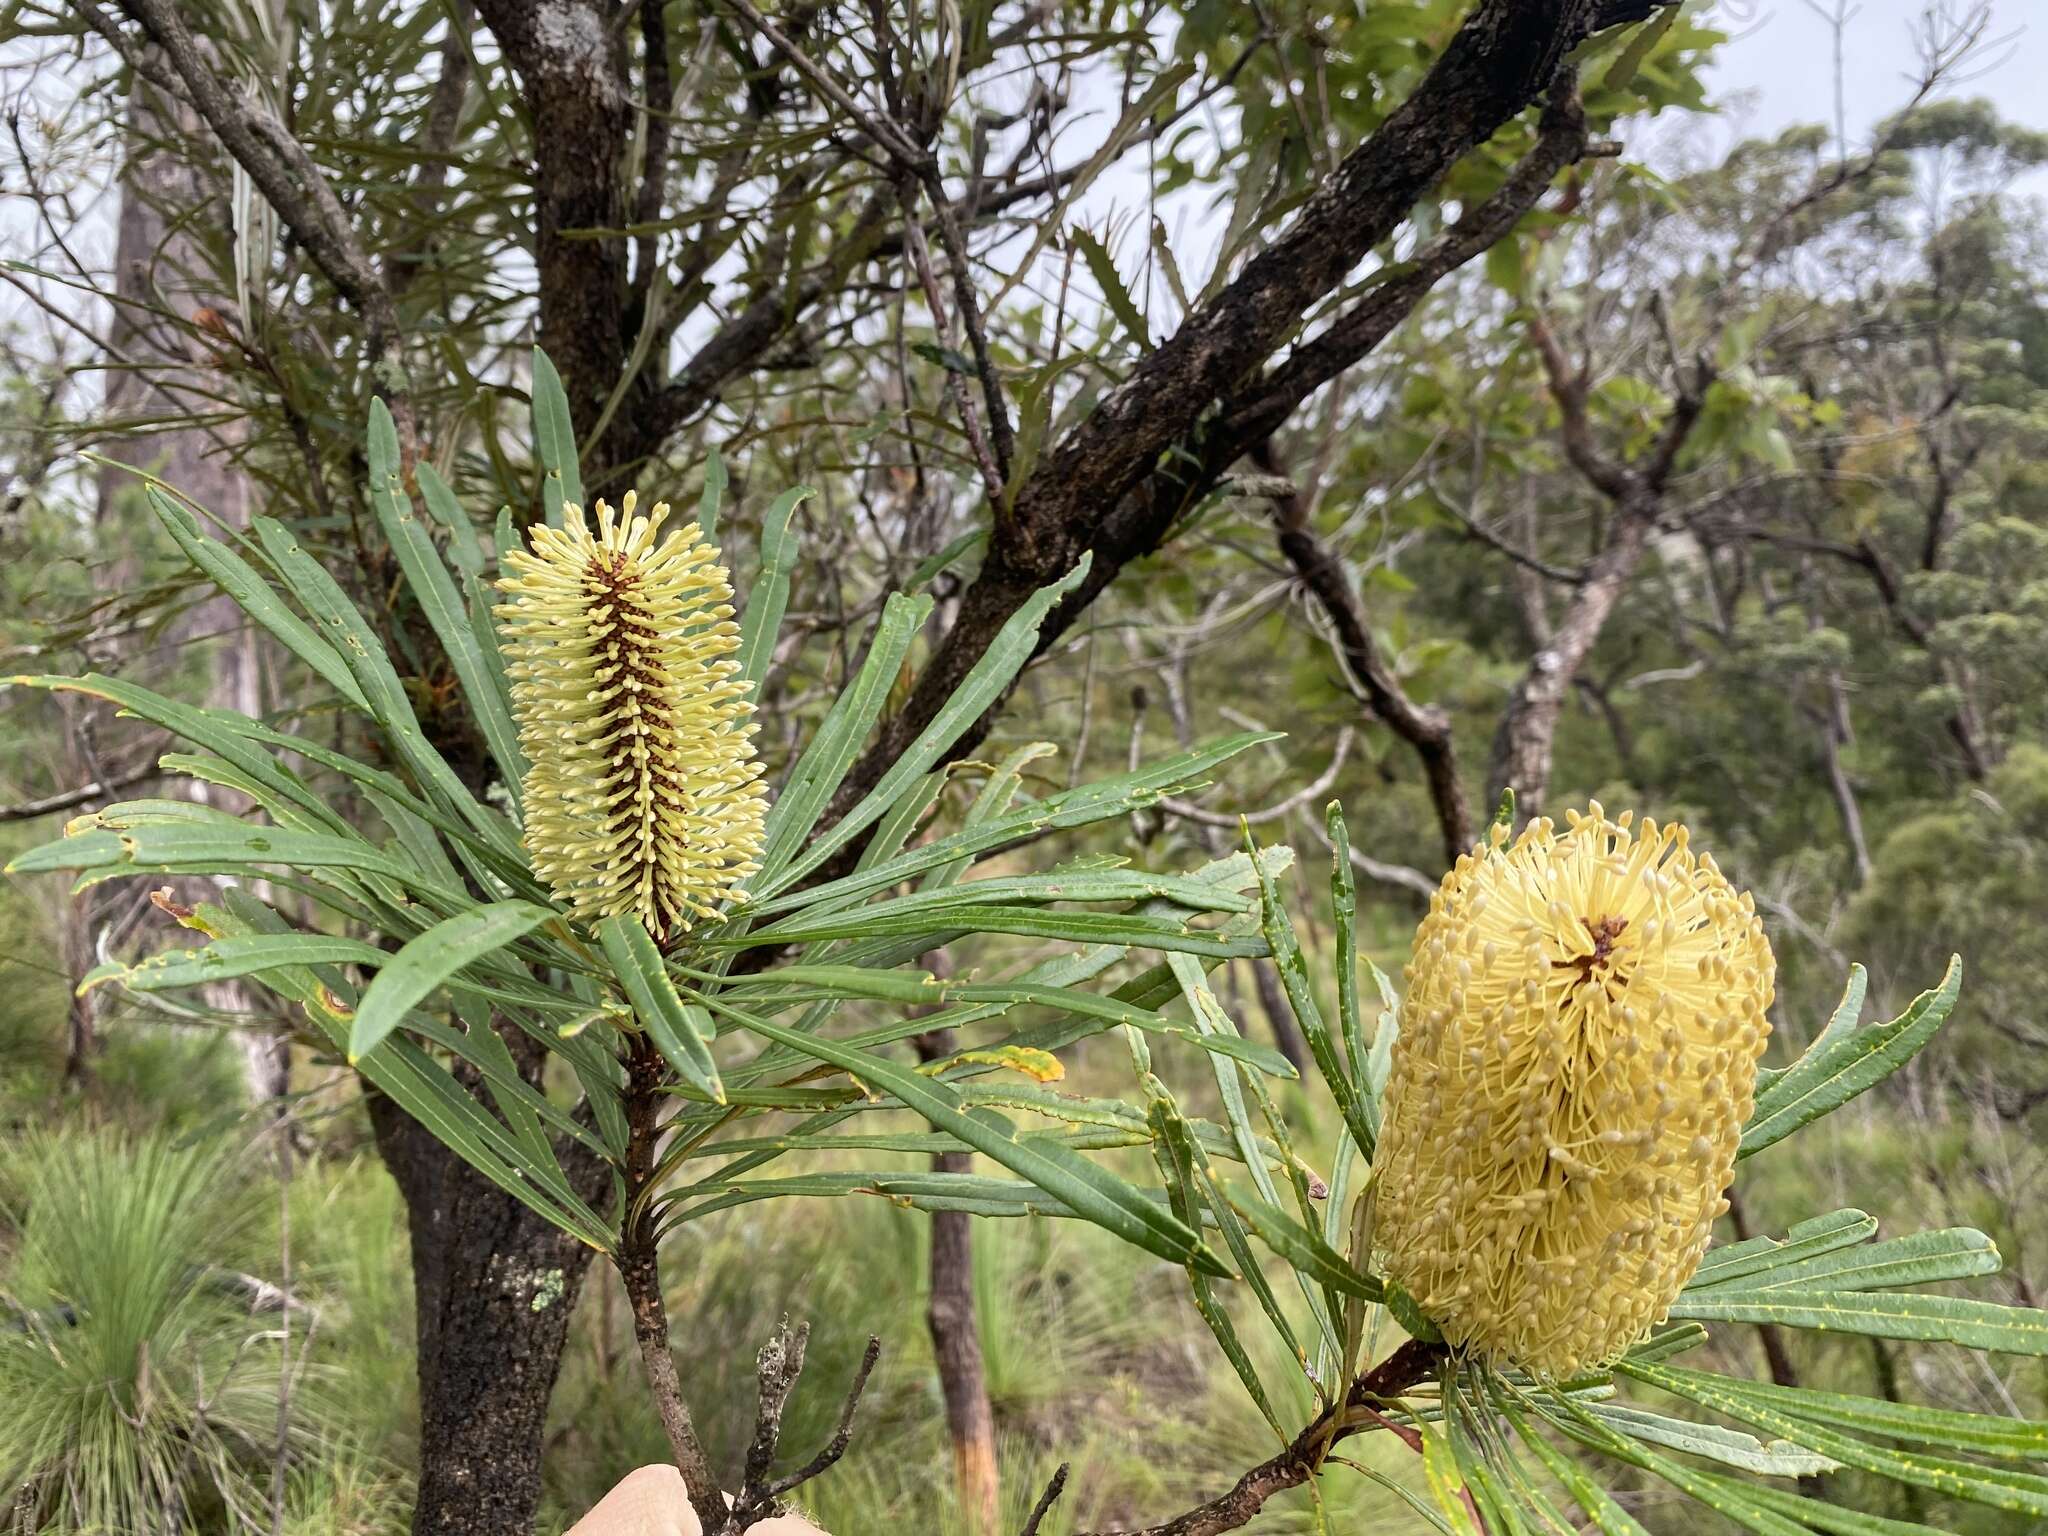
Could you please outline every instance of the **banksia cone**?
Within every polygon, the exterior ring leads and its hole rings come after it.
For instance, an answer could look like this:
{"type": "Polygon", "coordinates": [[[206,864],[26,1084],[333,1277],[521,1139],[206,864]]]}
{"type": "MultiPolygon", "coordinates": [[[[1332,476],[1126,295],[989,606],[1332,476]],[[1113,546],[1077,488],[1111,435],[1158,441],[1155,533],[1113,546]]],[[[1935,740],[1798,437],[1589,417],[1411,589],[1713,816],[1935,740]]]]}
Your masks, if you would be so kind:
{"type": "Polygon", "coordinates": [[[1663,1317],[1705,1252],[1751,1106],[1774,984],[1774,962],[1750,897],[1733,889],[1708,856],[1692,851],[1684,827],[1606,820],[1597,803],[1560,833],[1547,819],[1534,822],[1510,845],[1503,827],[1445,877],[1415,938],[1376,1157],[1376,1242],[1383,1267],[1456,1347],[1554,1380],[1615,1359],[1663,1317]]]}
{"type": "Polygon", "coordinates": [[[511,600],[494,610],[505,623],[513,707],[530,767],[524,781],[525,842],[535,872],[580,921],[635,912],[658,943],[670,944],[756,869],[765,809],[745,683],[732,656],[739,644],[726,572],[693,523],[661,535],[667,503],[640,517],[631,492],[618,513],[599,500],[594,534],[579,506],[564,506],[562,528],[534,527],[531,552],[509,551],[499,590],[511,600]]]}

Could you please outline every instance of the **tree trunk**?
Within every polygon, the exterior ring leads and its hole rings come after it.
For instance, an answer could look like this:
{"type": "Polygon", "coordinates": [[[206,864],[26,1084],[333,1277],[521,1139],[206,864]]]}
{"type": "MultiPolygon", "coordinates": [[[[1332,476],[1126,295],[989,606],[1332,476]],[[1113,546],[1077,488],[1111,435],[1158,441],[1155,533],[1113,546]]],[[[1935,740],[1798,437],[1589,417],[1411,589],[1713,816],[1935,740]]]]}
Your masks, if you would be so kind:
{"type": "MultiPolygon", "coordinates": [[[[999,1515],[999,1484],[994,1425],[978,1331],[972,1248],[972,1218],[964,1212],[936,1212],[931,1218],[931,1253],[928,1316],[952,1448],[956,1486],[968,1527],[982,1536],[994,1536],[999,1515]]],[[[950,1151],[933,1158],[938,1172],[970,1172],[972,1154],[950,1151]]]]}
{"type": "MultiPolygon", "coordinates": [[[[383,1096],[373,1092],[368,1099],[378,1147],[407,1204],[414,1286],[421,1423],[418,1498],[411,1527],[414,1536],[526,1536],[532,1527],[541,1492],[541,1461],[547,1413],[575,1305],[594,1251],[491,1184],[383,1096]]],[[[569,1176],[595,1197],[604,1169],[570,1163],[569,1176]]]]}
{"type": "Polygon", "coordinates": [[[1587,573],[1548,642],[1534,656],[1510,694],[1494,740],[1488,774],[1489,800],[1497,801],[1504,788],[1514,789],[1518,823],[1541,813],[1547,792],[1557,727],[1565,699],[1642,556],[1656,504],[1638,504],[1632,497],[1617,508],[1615,532],[1587,573]]]}
{"type": "MultiPolygon", "coordinates": [[[[115,304],[107,335],[112,352],[128,365],[108,372],[104,411],[109,419],[140,422],[186,418],[195,400],[218,388],[207,343],[210,336],[243,323],[217,281],[217,259],[200,232],[227,225],[223,185],[175,146],[203,138],[204,128],[188,111],[166,103],[153,88],[137,80],[127,100],[126,142],[139,146],[122,168],[114,275],[115,304]]],[[[175,668],[186,645],[205,645],[210,665],[205,704],[256,719],[264,713],[254,632],[232,600],[218,594],[176,619],[150,651],[117,641],[87,661],[149,680],[175,668]]],[[[232,428],[185,425],[107,444],[106,456],[154,474],[234,526],[247,526],[250,488],[229,457],[232,428]]],[[[114,591],[131,589],[139,579],[141,542],[132,536],[140,481],[124,468],[109,466],[100,472],[96,523],[107,554],[101,584],[114,591]]],[[[62,947],[68,964],[95,964],[104,926],[131,897],[125,883],[93,888],[71,903],[62,947]]],[[[101,705],[86,705],[98,736],[80,730],[87,716],[75,716],[70,733],[77,778],[112,782],[100,769],[104,758],[133,756],[135,740],[101,705]]],[[[273,1100],[287,1091],[288,1045],[279,1031],[248,1029],[238,1034],[252,1098],[273,1100]]],[[[82,1075],[99,1040],[92,993],[74,1000],[66,1075],[82,1075]]],[[[207,1007],[244,1020],[253,1013],[255,992],[237,982],[222,982],[201,989],[207,1007]]],[[[217,803],[224,792],[194,783],[184,790],[194,799],[217,803]]],[[[186,899],[214,894],[200,882],[186,899]]]]}
{"type": "MultiPolygon", "coordinates": [[[[964,1519],[976,1536],[995,1536],[999,1515],[999,1484],[993,1415],[987,1389],[974,1286],[971,1217],[964,1212],[941,1211],[931,1215],[928,1320],[952,1448],[955,1482],[964,1519]]],[[[941,1060],[956,1048],[952,1031],[943,1029],[914,1037],[913,1044],[922,1062],[941,1060]]],[[[935,1154],[932,1167],[939,1173],[971,1172],[973,1155],[963,1150],[935,1154]]],[[[944,950],[926,956],[931,971],[941,977],[951,973],[944,950]]]]}

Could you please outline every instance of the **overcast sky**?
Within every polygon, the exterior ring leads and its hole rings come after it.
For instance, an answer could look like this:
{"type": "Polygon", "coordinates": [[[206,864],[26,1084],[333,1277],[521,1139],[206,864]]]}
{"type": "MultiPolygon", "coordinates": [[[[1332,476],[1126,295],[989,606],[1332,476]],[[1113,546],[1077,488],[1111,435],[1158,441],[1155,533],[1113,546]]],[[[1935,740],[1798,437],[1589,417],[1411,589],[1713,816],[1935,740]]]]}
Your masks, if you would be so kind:
{"type": "MultiPolygon", "coordinates": [[[[1723,107],[1714,142],[1769,133],[1797,121],[1832,123],[1834,115],[1834,27],[1803,0],[1716,0],[1716,23],[1730,36],[1709,76],[1709,95],[1723,107]]],[[[1912,90],[1919,63],[1913,32],[1928,0],[1859,0],[1844,35],[1844,102],[1852,150],[1874,123],[1896,108],[1912,90]]],[[[1993,0],[1989,37],[2003,41],[1985,52],[1978,77],[1957,82],[1947,94],[1993,98],[2004,116],[2031,127],[2048,129],[2048,0],[1993,0]]],[[[1830,13],[1836,0],[1817,0],[1830,13]]],[[[1951,0],[1956,11],[1967,9],[1962,0],[1951,0]]]]}

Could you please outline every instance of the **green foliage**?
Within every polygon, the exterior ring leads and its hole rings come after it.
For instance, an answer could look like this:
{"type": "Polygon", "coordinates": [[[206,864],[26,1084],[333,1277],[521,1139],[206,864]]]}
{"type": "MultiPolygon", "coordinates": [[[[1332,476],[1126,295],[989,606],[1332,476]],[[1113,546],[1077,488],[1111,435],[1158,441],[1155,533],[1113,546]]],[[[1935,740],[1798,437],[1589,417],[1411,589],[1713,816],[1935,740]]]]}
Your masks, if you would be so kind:
{"type": "Polygon", "coordinates": [[[2027,742],[2015,748],[1981,789],[1966,789],[1897,820],[1875,851],[1875,878],[1850,907],[1844,927],[1852,941],[1885,959],[1879,975],[1888,982],[1909,967],[1924,966],[1940,935],[1952,935],[1971,969],[1972,1008],[1954,1043],[1959,1071],[1983,1079],[1997,1103],[2030,1106],[2048,1089],[2048,1074],[2039,1066],[2037,1044],[2048,1040],[2048,1019],[2030,961],[2048,941],[2048,748],[2027,742]]]}
{"type": "MultiPolygon", "coordinates": [[[[1282,894],[1285,850],[1215,859],[1184,877],[1085,861],[1045,872],[962,878],[981,859],[1038,832],[1124,817],[1261,739],[1253,736],[1021,804],[1015,771],[997,770],[956,831],[907,846],[944,782],[935,772],[954,739],[1001,694],[1033,651],[1038,624],[1080,571],[1022,608],[924,734],[821,835],[812,835],[871,728],[928,603],[892,597],[859,670],[796,765],[769,821],[763,867],[733,911],[665,955],[631,919],[580,932],[525,872],[514,825],[431,745],[364,619],[283,532],[259,528],[267,576],[155,497],[181,548],[338,693],[400,774],[248,722],[188,709],[129,683],[42,681],[109,695],[209,752],[174,762],[252,797],[272,825],[173,800],[111,805],[14,867],[78,870],[87,884],[132,871],[276,878],[383,945],[288,921],[242,888],[181,918],[212,941],[200,949],[104,967],[95,980],[148,994],[227,975],[260,977],[300,1007],[318,1047],[348,1059],[482,1173],[591,1245],[616,1254],[642,1208],[665,1233],[773,1198],[879,1195],[914,1209],[1074,1219],[1185,1272],[1193,1305],[1268,1428],[1285,1438],[1292,1414],[1337,1411],[1335,1389],[1362,1371],[1382,1317],[1426,1340],[1430,1322],[1373,1276],[1371,1192],[1353,1173],[1371,1154],[1396,1014],[1382,976],[1370,1029],[1358,982],[1348,829],[1331,807],[1333,975],[1317,977],[1282,894]],[[1337,1122],[1329,1136],[1282,1106],[1287,1064],[1244,1039],[1209,979],[1216,961],[1269,955],[1337,1122]],[[1056,1079],[1059,1052],[1095,1035],[1121,1044],[1144,1102],[1004,1085],[1003,1069],[1056,1079]],[[645,1038],[677,1103],[668,1150],[650,1178],[626,1160],[624,1065],[646,1071],[645,1038]],[[913,962],[943,945],[978,954],[1007,934],[1055,941],[1049,953],[995,980],[934,977],[913,962]],[[559,1158],[571,1141],[615,1164],[629,1204],[600,1210],[575,1193],[559,1158]],[[1152,1043],[1170,1040],[1208,1066],[1218,1119],[1189,1115],[1152,1043]],[[881,1049],[906,1034],[982,1025],[995,1035],[917,1071],[881,1049]],[[873,1153],[979,1152],[1013,1177],[866,1166],[873,1153]],[[333,808],[339,785],[362,791],[390,834],[378,842],[333,808]],[[553,1078],[520,1072],[501,1029],[559,1058],[553,1078]],[[872,827],[853,869],[821,883],[805,880],[872,827]],[[876,1003],[881,1018],[847,1035],[825,1027],[876,1003]],[[301,777],[280,747],[334,775],[333,786],[301,777]],[[1150,1148],[1159,1182],[1138,1178],[1130,1146],[1150,1148]],[[764,1178],[768,1164],[802,1153],[805,1171],[764,1178]],[[750,950],[784,961],[753,972],[732,963],[750,950]],[[458,1063],[483,1082],[490,1109],[454,1075],[458,1063]],[[748,1134],[776,1114],[796,1116],[780,1135],[748,1134]],[[1258,1316],[1225,1295],[1236,1280],[1258,1316]]],[[[1537,1426],[1659,1478],[1756,1531],[1792,1530],[1784,1505],[1666,1452],[1769,1475],[1847,1467],[1995,1509],[2035,1508],[2040,1479],[1923,1448],[2025,1455],[2033,1428],[1951,1411],[1940,1418],[1667,1364],[1705,1337],[1682,1329],[1637,1345],[1619,1372],[1733,1422],[1713,1424],[1604,1402],[1606,1382],[1542,1383],[1455,1363],[1403,1387],[1385,1410],[1421,1437],[1427,1494],[1451,1529],[1549,1519],[1555,1506],[1524,1457],[1556,1470],[1537,1426]]],[[[2028,1310],[1906,1288],[1995,1272],[1992,1241],[1964,1227],[1865,1245],[1876,1224],[1847,1210],[1717,1252],[1671,1315],[2048,1356],[2048,1336],[2028,1310]]],[[[1956,1005],[1956,963],[1893,1023],[1861,1028],[1862,972],[1806,1055],[1762,1085],[1744,1152],[1762,1151],[1904,1067],[1956,1005]]],[[[518,763],[488,720],[504,703],[483,602],[458,600],[453,577],[480,574],[466,555],[450,570],[405,503],[388,420],[372,418],[373,500],[441,640],[476,661],[458,672],[501,771],[518,763]]],[[[140,1441],[123,1509],[152,1496],[173,1440],[231,1432],[210,1415],[140,1441]]],[[[119,1337],[134,1377],[145,1330],[184,1348],[183,1293],[159,1274],[160,1299],[119,1337]]],[[[196,1207],[197,1164],[152,1180],[159,1224],[196,1207]]],[[[23,1272],[46,1291],[79,1257],[50,1234],[23,1272]]],[[[1564,1485],[1590,1518],[1616,1524],[1607,1496],[1575,1474],[1564,1485]]],[[[14,1460],[41,1467],[91,1453],[36,1443],[14,1460]]],[[[561,404],[537,369],[538,436],[561,404]]],[[[205,1464],[230,1469],[247,1448],[225,1443],[205,1464]]],[[[116,1312],[98,1302],[82,1315],[113,1328],[116,1312]]]]}
{"type": "MultiPolygon", "coordinates": [[[[235,1283],[252,1216],[248,1188],[229,1174],[221,1148],[181,1146],[159,1134],[137,1139],[76,1133],[63,1138],[32,1136],[11,1149],[0,1172],[13,1248],[7,1270],[8,1327],[0,1337],[0,1480],[17,1489],[35,1528],[119,1531],[178,1529],[192,1523],[254,1524],[268,1507],[269,1469],[278,1456],[280,1361],[273,1333],[251,1318],[248,1299],[235,1283]]],[[[314,1440],[313,1381],[302,1378],[286,1451],[314,1440]]]]}

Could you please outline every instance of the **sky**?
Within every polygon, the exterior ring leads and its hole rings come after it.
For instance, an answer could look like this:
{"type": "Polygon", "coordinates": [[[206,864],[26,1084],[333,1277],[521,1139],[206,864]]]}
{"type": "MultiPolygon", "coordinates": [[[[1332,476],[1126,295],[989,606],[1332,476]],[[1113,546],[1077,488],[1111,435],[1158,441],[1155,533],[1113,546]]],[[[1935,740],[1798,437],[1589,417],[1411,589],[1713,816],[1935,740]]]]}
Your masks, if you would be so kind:
{"type": "MultiPolygon", "coordinates": [[[[1724,107],[1708,132],[1708,144],[1723,147],[1737,138],[1765,135],[1797,122],[1831,123],[1834,117],[1834,27],[1805,0],[1716,0],[1716,25],[1730,36],[1709,74],[1709,95],[1724,107]]],[[[1911,92],[1919,69],[1913,31],[1929,0],[1854,0],[1844,36],[1844,104],[1852,150],[1866,140],[1871,126],[1899,106],[1911,92]]],[[[1978,74],[1958,80],[1947,94],[1991,97],[2006,118],[2036,129],[2048,129],[2048,0],[1993,0],[1987,36],[1999,42],[1982,53],[1978,74]]],[[[1950,0],[1954,11],[1967,10],[1966,0],[1950,0]]],[[[1816,0],[1830,14],[1837,0],[1816,0]]]]}

